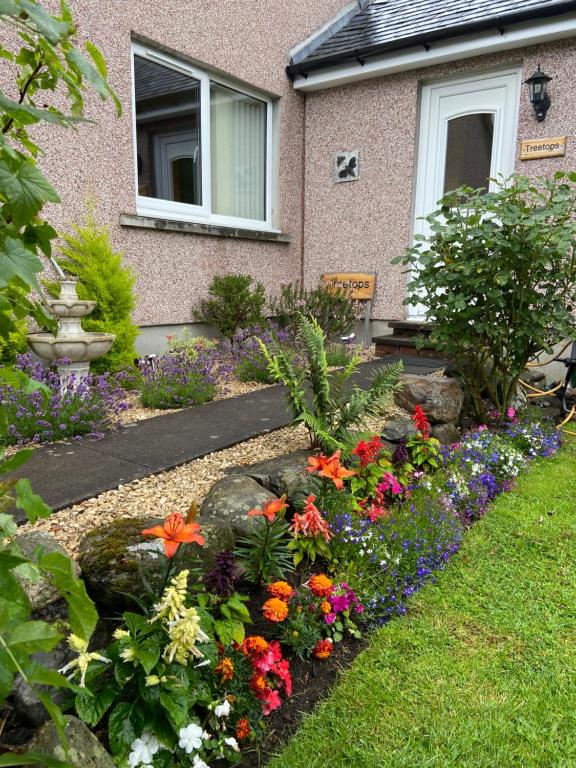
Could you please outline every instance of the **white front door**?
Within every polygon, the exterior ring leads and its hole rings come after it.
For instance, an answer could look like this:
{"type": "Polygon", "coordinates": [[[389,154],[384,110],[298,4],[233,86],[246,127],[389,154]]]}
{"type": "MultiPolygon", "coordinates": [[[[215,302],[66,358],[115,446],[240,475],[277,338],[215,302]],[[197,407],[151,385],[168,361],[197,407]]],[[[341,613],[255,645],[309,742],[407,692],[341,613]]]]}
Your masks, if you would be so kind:
{"type": "MultiPolygon", "coordinates": [[[[456,79],[437,81],[423,86],[422,93],[413,229],[415,234],[429,235],[428,223],[421,219],[436,209],[438,202],[446,192],[465,184],[474,188],[485,186],[491,190],[496,186],[494,181],[488,181],[499,174],[510,175],[514,170],[521,76],[520,67],[464,77],[456,79]]],[[[419,304],[409,306],[409,317],[414,320],[425,318],[425,307],[419,304]]]]}

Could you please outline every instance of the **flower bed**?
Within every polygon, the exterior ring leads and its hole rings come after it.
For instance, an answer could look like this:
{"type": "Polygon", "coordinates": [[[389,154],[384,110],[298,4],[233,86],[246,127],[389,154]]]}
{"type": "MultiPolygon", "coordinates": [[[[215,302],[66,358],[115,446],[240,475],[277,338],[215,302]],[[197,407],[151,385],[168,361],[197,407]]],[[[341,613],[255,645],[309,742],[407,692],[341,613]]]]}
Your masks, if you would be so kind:
{"type": "Polygon", "coordinates": [[[360,647],[362,632],[406,611],[409,597],[434,577],[460,545],[467,527],[484,514],[495,495],[507,490],[531,459],[553,455],[560,443],[559,432],[541,424],[513,421],[495,432],[482,427],[464,437],[460,443],[443,450],[431,436],[425,414],[419,409],[414,418],[419,432],[390,455],[376,436],[366,436],[344,454],[310,456],[306,497],[294,506],[283,496],[246,512],[252,526],[233,552],[219,553],[214,568],[201,579],[193,552],[205,542],[192,510],[187,520],[175,513],[165,523],[142,532],[163,542],[166,566],[160,591],[154,591],[145,579],[138,610],[124,614],[109,647],[89,652],[74,636],[69,643],[79,655],[65,670],[88,691],[76,694],[75,711],[93,727],[107,726],[109,746],[120,766],[211,766],[220,761],[257,765],[259,745],[275,748],[297,720],[289,698],[305,682],[304,698],[312,705],[334,677],[335,659],[350,658],[360,647]]]}

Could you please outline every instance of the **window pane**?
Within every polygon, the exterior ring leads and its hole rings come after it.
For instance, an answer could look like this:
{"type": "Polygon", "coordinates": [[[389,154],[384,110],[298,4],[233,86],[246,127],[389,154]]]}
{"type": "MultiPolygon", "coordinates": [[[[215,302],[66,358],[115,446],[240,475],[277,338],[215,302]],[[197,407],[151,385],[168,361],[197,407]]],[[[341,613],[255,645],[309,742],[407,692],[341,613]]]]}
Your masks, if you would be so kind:
{"type": "Polygon", "coordinates": [[[211,87],[211,171],[212,213],[256,220],[266,220],[266,103],[212,82],[211,87]]]}
{"type": "Polygon", "coordinates": [[[466,184],[473,188],[488,188],[488,180],[490,176],[494,126],[494,116],[490,113],[478,113],[451,119],[448,124],[444,189],[445,193],[466,184]]]}
{"type": "Polygon", "coordinates": [[[135,86],[138,180],[138,193],[145,196],[195,205],[201,205],[200,99],[200,81],[139,56],[135,56],[135,86]]]}

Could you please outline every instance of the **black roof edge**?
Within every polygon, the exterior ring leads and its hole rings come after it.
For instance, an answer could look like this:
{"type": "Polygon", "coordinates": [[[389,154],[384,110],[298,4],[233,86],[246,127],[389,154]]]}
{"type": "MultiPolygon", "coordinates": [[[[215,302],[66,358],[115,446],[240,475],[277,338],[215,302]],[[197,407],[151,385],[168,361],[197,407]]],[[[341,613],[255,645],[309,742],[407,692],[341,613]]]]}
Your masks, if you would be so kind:
{"type": "Polygon", "coordinates": [[[437,32],[424,35],[421,34],[371,46],[356,49],[335,55],[295,64],[291,64],[286,67],[287,76],[293,81],[298,75],[306,78],[313,71],[355,60],[363,66],[366,57],[417,46],[421,46],[428,50],[434,42],[489,29],[496,29],[504,36],[506,27],[535,19],[563,15],[576,9],[576,0],[568,0],[555,6],[537,7],[529,10],[501,16],[491,17],[487,19],[450,27],[437,32]]]}

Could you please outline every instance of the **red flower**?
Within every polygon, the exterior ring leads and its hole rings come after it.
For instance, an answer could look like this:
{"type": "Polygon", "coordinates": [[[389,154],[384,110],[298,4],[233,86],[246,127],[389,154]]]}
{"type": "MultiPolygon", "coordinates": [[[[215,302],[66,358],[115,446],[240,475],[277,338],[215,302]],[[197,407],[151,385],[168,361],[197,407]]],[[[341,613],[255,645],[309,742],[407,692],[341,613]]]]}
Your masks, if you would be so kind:
{"type": "Polygon", "coordinates": [[[369,464],[376,462],[383,447],[379,436],[375,435],[370,441],[359,441],[353,450],[352,453],[360,459],[360,467],[363,468],[369,464]]]}
{"type": "Polygon", "coordinates": [[[164,549],[166,557],[172,558],[179,548],[180,544],[185,543],[198,543],[201,547],[204,543],[204,538],[200,535],[201,527],[196,523],[186,524],[183,516],[179,513],[173,513],[165,520],[164,524],[143,530],[142,535],[154,536],[164,540],[164,549]]]}
{"type": "Polygon", "coordinates": [[[314,657],[320,660],[324,660],[328,658],[331,654],[333,650],[333,644],[332,640],[328,639],[321,639],[317,641],[317,642],[312,652],[314,657]]]}
{"type": "Polygon", "coordinates": [[[304,536],[313,538],[320,535],[324,538],[325,542],[329,541],[331,537],[328,523],[322,516],[319,510],[314,504],[315,497],[311,494],[307,499],[304,509],[304,514],[295,514],[290,529],[296,539],[300,533],[304,536]]]}
{"type": "Polygon", "coordinates": [[[278,499],[271,499],[266,502],[263,508],[257,507],[248,511],[247,515],[251,517],[260,516],[264,516],[269,523],[273,523],[278,514],[287,508],[286,499],[286,494],[278,499]]]}
{"type": "Polygon", "coordinates": [[[309,472],[318,472],[318,475],[332,481],[337,489],[342,490],[344,484],[343,479],[356,475],[355,471],[345,469],[340,462],[340,451],[338,450],[332,456],[328,457],[321,455],[318,457],[309,457],[308,462],[310,466],[307,468],[309,472]]]}
{"type": "Polygon", "coordinates": [[[428,439],[430,435],[430,424],[421,406],[418,404],[415,408],[414,413],[412,419],[415,423],[417,429],[424,439],[428,439]]]}
{"type": "Polygon", "coordinates": [[[251,731],[250,725],[248,719],[242,717],[238,722],[236,728],[236,737],[238,741],[242,741],[246,739],[250,735],[251,731]]]}

